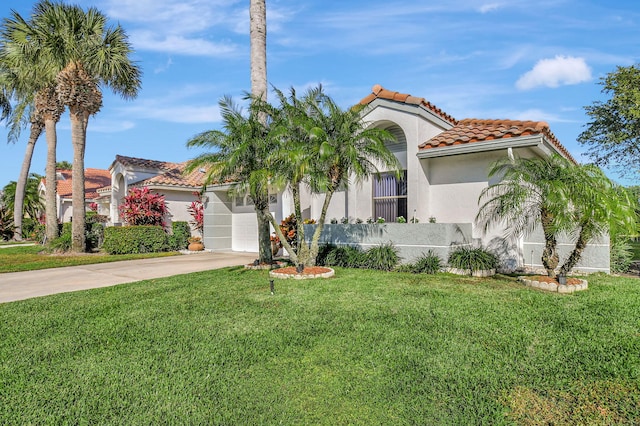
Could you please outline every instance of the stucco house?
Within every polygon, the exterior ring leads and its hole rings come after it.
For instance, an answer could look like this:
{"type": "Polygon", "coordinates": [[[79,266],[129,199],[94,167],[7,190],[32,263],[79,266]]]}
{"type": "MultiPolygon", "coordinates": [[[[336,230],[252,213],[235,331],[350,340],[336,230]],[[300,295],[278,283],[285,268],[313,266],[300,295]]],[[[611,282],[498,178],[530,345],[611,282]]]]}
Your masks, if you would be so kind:
{"type": "MultiPolygon", "coordinates": [[[[499,252],[507,268],[529,266],[534,269],[541,267],[542,235],[535,235],[510,241],[504,239],[504,230],[496,229],[487,235],[475,226],[474,220],[478,210],[478,196],[491,183],[488,177],[489,166],[496,160],[507,157],[542,157],[556,153],[572,161],[572,156],[558,140],[545,122],[511,120],[473,119],[457,120],[423,98],[388,90],[376,84],[370,93],[359,102],[364,106],[363,119],[372,126],[387,129],[398,139],[388,146],[402,164],[404,179],[398,181],[394,175],[383,170],[380,178],[373,178],[334,195],[326,218],[364,219],[382,217],[393,223],[399,215],[408,220],[414,218],[424,225],[421,232],[400,232],[406,240],[394,241],[406,258],[414,257],[419,253],[433,248],[444,256],[452,243],[482,244],[499,252]]],[[[231,198],[228,194],[228,185],[208,186],[206,193],[204,241],[207,248],[214,250],[258,251],[256,217],[248,197],[231,198]]],[[[586,272],[609,271],[608,241],[600,241],[588,246],[579,269],[586,272]]],[[[395,231],[384,235],[361,235],[348,238],[328,226],[325,241],[364,246],[386,240],[393,240],[395,231]]],[[[293,212],[289,192],[272,195],[271,211],[279,221],[293,212]]],[[[319,218],[323,197],[306,194],[303,198],[304,218],[319,218]]],[[[566,254],[571,244],[566,241],[559,246],[566,254]]]]}
{"type": "MultiPolygon", "coordinates": [[[[193,194],[202,190],[204,172],[197,170],[188,174],[183,174],[186,163],[175,163],[117,155],[115,159],[107,170],[97,169],[86,169],[85,174],[86,190],[85,194],[87,210],[92,203],[97,204],[97,213],[109,217],[108,225],[113,225],[117,226],[122,224],[118,208],[131,187],[147,187],[154,192],[165,196],[165,199],[169,213],[167,220],[169,227],[172,221],[184,221],[188,222],[193,220],[187,208],[198,198],[193,194]]],[[[72,186],[71,171],[58,171],[57,190],[58,206],[58,217],[61,222],[68,222],[71,218],[71,206],[72,186]]],[[[41,185],[41,193],[43,197],[46,190],[46,181],[42,180],[41,185]]]]}
{"type": "MultiPolygon", "coordinates": [[[[57,217],[60,222],[70,222],[72,215],[72,170],[56,170],[56,197],[57,217]]],[[[110,184],[111,180],[111,176],[108,170],[89,168],[85,169],[85,202],[88,210],[91,203],[95,202],[100,196],[97,191],[101,188],[110,184]]],[[[38,191],[43,200],[47,190],[47,180],[43,178],[40,182],[38,191]]]]}

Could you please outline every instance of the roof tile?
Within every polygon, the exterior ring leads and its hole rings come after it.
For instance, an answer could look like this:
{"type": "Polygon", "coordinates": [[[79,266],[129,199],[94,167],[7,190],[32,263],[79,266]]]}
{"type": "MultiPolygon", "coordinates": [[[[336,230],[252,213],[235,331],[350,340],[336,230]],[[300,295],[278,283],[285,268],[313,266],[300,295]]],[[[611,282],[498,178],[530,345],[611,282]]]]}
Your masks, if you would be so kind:
{"type": "Polygon", "coordinates": [[[446,121],[452,124],[457,123],[457,120],[434,105],[422,98],[415,97],[408,94],[404,94],[397,92],[395,92],[385,89],[381,85],[377,84],[372,87],[372,93],[368,95],[359,102],[362,105],[366,105],[372,102],[377,98],[390,100],[403,103],[422,106],[446,121]]]}

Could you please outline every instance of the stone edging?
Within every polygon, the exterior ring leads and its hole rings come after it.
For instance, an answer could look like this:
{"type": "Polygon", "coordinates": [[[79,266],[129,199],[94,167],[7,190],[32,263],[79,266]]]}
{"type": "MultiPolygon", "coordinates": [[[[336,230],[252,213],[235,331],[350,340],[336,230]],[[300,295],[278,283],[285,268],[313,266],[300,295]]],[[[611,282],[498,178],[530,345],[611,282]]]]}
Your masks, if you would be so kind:
{"type": "Polygon", "coordinates": [[[561,285],[557,283],[553,283],[543,282],[532,280],[524,276],[520,276],[517,280],[521,282],[526,286],[532,287],[547,291],[556,292],[564,294],[571,293],[579,291],[588,290],[588,285],[587,280],[580,279],[581,284],[567,285],[561,285]]]}
{"type": "Polygon", "coordinates": [[[268,272],[271,278],[284,279],[300,279],[298,280],[304,279],[325,278],[329,278],[335,276],[335,271],[331,268],[326,268],[330,270],[320,274],[304,274],[292,273],[288,274],[284,273],[277,273],[273,271],[268,272]]]}

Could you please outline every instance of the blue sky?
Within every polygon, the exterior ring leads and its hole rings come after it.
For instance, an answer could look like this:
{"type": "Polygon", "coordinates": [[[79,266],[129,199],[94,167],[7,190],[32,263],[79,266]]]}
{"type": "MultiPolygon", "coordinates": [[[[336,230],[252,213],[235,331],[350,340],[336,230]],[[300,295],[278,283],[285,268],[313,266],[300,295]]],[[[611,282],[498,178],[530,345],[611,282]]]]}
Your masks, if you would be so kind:
{"type": "MultiPolygon", "coordinates": [[[[319,83],[345,108],[369,94],[374,83],[388,89],[423,97],[456,118],[547,120],[557,137],[579,161],[588,161],[576,139],[588,121],[583,107],[603,97],[599,80],[611,70],[638,62],[640,54],[640,5],[637,1],[519,0],[425,0],[415,1],[371,0],[328,1],[268,0],[268,46],[267,63],[269,83],[283,90],[292,86],[300,90],[319,83]]],[[[201,131],[221,127],[217,103],[224,94],[240,98],[250,87],[249,69],[248,0],[77,0],[82,7],[95,6],[125,28],[136,51],[134,57],[144,71],[142,88],[136,100],[124,101],[106,91],[102,110],[89,121],[85,167],[108,168],[116,154],[168,161],[186,161],[199,153],[185,148],[185,141],[201,131]]],[[[17,178],[28,133],[25,129],[18,144],[6,144],[6,128],[0,128],[0,187],[17,178]]],[[[58,124],[58,160],[72,161],[68,114],[58,124]]],[[[8,17],[12,8],[27,17],[35,1],[1,0],[0,17],[8,17]]],[[[31,170],[44,175],[46,144],[43,136],[37,145],[31,170]]]]}

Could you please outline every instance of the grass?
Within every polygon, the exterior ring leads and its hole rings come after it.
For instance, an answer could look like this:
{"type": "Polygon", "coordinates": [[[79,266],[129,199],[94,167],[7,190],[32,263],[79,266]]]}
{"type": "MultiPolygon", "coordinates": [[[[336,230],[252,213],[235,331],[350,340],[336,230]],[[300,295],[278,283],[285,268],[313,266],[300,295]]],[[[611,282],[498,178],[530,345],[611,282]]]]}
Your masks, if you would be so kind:
{"type": "Polygon", "coordinates": [[[17,245],[9,247],[0,248],[0,273],[27,271],[68,266],[72,266],[128,260],[175,255],[177,252],[154,253],[150,253],[130,255],[109,255],[101,253],[72,255],[74,254],[49,254],[43,251],[43,247],[38,245],[34,246],[24,246],[17,245]]]}
{"type": "Polygon", "coordinates": [[[323,424],[330,425],[353,424],[640,424],[640,283],[634,279],[592,276],[589,290],[566,296],[527,289],[508,277],[485,279],[445,275],[424,275],[338,269],[336,279],[307,281],[275,280],[276,295],[270,295],[268,277],[264,271],[245,271],[237,268],[204,272],[80,292],[63,294],[0,305],[0,424],[323,424]]]}

